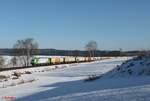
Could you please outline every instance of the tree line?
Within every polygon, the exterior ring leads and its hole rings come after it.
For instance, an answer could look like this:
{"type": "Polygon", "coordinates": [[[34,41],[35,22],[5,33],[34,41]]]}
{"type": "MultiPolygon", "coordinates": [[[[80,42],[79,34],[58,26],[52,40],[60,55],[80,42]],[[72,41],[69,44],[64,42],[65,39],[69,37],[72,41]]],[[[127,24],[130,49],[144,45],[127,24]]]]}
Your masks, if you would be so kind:
{"type": "MultiPolygon", "coordinates": [[[[150,52],[144,51],[138,51],[126,52],[122,52],[122,49],[120,49],[117,51],[101,51],[99,50],[97,42],[93,40],[88,42],[84,47],[85,51],[75,50],[69,50],[67,51],[63,50],[47,49],[42,49],[44,50],[39,49],[39,46],[37,42],[32,38],[27,38],[25,39],[17,40],[15,44],[13,46],[12,53],[11,51],[11,56],[14,56],[11,58],[11,62],[13,66],[17,66],[18,62],[20,66],[26,66],[26,67],[30,65],[31,58],[35,55],[55,55],[72,56],[84,56],[89,57],[106,56],[126,56],[139,55],[146,54],[150,53],[150,52]]],[[[4,66],[5,60],[1,55],[0,58],[0,67],[4,66]]]]}

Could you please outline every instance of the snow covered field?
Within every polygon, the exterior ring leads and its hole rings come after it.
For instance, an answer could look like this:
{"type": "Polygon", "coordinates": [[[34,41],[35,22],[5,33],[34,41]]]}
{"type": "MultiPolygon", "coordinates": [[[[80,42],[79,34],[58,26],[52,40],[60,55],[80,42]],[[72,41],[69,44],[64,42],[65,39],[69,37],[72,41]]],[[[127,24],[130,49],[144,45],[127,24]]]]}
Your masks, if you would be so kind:
{"type": "MultiPolygon", "coordinates": [[[[56,67],[54,66],[41,67],[37,69],[39,70],[33,69],[27,69],[33,73],[28,75],[23,75],[21,78],[26,81],[28,81],[34,77],[35,81],[17,85],[15,86],[9,86],[5,88],[0,88],[0,101],[8,101],[2,97],[9,96],[14,96],[16,97],[16,101],[128,101],[150,101],[150,78],[147,76],[133,77],[107,78],[103,78],[90,82],[85,82],[84,79],[89,77],[89,75],[98,75],[106,73],[110,71],[115,68],[123,62],[128,59],[131,59],[128,57],[123,57],[121,58],[117,57],[119,58],[114,58],[106,60],[89,63],[74,64],[68,65],[61,65],[57,68],[60,68],[53,70],[48,68],[52,67],[56,67]]],[[[15,71],[10,71],[8,72],[4,72],[0,74],[3,74],[8,75],[15,71]]],[[[22,71],[26,71],[26,69],[24,70],[19,70],[22,71]]]]}

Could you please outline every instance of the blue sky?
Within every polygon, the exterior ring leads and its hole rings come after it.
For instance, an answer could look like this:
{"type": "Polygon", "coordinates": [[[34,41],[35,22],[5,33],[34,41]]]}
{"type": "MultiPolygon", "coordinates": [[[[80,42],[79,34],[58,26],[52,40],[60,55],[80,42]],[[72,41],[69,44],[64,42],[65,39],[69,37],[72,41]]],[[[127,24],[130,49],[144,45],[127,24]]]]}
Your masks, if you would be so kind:
{"type": "Polygon", "coordinates": [[[150,49],[150,0],[0,0],[0,48],[11,48],[16,41],[16,40],[25,38],[30,37],[34,38],[39,44],[40,48],[45,48],[68,49],[84,49],[85,44],[89,41],[93,40],[97,41],[100,49],[105,50],[105,49],[112,50],[121,48],[124,50],[147,49],[150,49]]]}

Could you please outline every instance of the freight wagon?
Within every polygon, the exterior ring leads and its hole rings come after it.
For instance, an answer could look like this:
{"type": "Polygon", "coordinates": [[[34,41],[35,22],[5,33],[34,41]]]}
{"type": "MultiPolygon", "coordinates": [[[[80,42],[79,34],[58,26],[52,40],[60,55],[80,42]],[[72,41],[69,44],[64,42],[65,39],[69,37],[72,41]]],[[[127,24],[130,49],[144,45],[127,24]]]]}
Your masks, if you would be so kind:
{"type": "Polygon", "coordinates": [[[86,62],[95,61],[101,59],[100,57],[76,57],[70,56],[66,56],[64,57],[36,57],[31,60],[31,62],[32,66],[36,66],[49,65],[62,64],[73,63],[86,62]]]}

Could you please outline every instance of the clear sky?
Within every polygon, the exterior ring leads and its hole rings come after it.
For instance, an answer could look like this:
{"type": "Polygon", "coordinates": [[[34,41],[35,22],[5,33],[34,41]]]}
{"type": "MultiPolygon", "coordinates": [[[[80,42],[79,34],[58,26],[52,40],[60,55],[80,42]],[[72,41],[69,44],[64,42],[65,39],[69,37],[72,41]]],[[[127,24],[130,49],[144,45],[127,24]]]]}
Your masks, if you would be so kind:
{"type": "Polygon", "coordinates": [[[0,0],[0,48],[11,48],[16,41],[16,40],[25,38],[30,37],[34,38],[39,44],[40,48],[45,48],[68,49],[84,49],[85,44],[89,41],[93,40],[97,41],[100,49],[108,49],[110,50],[122,48],[123,50],[146,49],[150,49],[150,0],[0,0]]]}

